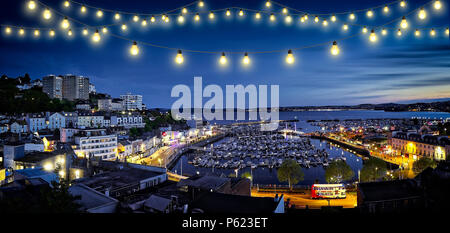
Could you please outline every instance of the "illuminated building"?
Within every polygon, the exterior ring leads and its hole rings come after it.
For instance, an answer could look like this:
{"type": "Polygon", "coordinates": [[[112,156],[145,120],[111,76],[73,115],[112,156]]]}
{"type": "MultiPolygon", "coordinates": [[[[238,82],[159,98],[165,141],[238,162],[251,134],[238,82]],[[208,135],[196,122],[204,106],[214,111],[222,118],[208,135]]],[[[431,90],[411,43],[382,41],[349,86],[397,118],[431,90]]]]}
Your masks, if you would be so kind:
{"type": "Polygon", "coordinates": [[[392,137],[390,140],[390,145],[394,154],[396,155],[413,156],[413,158],[422,157],[427,157],[439,161],[448,159],[447,157],[450,153],[450,139],[445,136],[423,135],[416,133],[394,132],[392,137]]]}

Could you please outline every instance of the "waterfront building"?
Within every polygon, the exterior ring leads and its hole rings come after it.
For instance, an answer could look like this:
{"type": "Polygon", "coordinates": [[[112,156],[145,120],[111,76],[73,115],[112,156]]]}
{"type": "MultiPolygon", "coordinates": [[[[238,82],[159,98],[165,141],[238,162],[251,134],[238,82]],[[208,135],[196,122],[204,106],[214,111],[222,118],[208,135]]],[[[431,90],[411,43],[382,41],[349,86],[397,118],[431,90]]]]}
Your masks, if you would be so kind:
{"type": "Polygon", "coordinates": [[[141,110],[143,109],[143,99],[142,95],[133,95],[130,93],[128,93],[128,94],[120,96],[123,102],[123,104],[124,110],[128,111],[141,110]]]}
{"type": "Polygon", "coordinates": [[[119,140],[118,146],[118,150],[119,156],[122,158],[131,155],[133,151],[133,148],[131,142],[127,140],[119,140]]]}
{"type": "Polygon", "coordinates": [[[392,136],[389,140],[393,155],[413,156],[413,158],[418,159],[418,157],[426,157],[431,158],[435,160],[440,161],[449,159],[450,151],[450,139],[446,136],[425,135],[421,135],[417,133],[413,132],[405,133],[407,132],[393,132],[392,136]]]}
{"type": "Polygon", "coordinates": [[[87,129],[83,130],[80,130],[74,135],[75,139],[75,152],[78,157],[87,158],[89,159],[95,157],[104,160],[114,160],[117,155],[117,136],[113,134],[108,134],[105,129],[87,129]]]}
{"type": "Polygon", "coordinates": [[[61,100],[63,97],[63,91],[62,93],[63,87],[63,78],[59,76],[51,75],[48,76],[43,78],[42,87],[43,85],[43,92],[47,94],[50,98],[56,98],[61,100]]]}

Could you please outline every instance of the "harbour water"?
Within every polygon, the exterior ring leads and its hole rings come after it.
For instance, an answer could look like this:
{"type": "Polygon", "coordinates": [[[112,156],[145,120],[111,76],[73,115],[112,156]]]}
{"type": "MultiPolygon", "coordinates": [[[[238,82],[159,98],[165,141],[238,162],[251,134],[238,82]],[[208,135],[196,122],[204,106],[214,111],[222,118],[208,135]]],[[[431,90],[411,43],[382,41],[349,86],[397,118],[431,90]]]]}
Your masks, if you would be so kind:
{"type": "MultiPolygon", "coordinates": [[[[305,132],[310,132],[319,130],[319,128],[311,125],[306,121],[311,120],[332,120],[337,119],[341,120],[352,119],[381,119],[379,118],[400,119],[422,118],[429,119],[443,119],[450,118],[450,113],[430,112],[395,112],[373,111],[310,111],[306,112],[280,112],[280,120],[291,120],[296,119],[300,121],[296,123],[298,130],[305,132]]],[[[188,162],[194,159],[194,154],[185,154],[177,162],[172,169],[173,172],[180,174],[181,172],[186,175],[193,175],[197,173],[202,174],[210,174],[223,175],[227,176],[231,174],[236,174],[239,178],[243,173],[248,172],[252,174],[254,184],[286,184],[288,183],[278,181],[276,168],[260,167],[253,169],[249,167],[241,169],[229,169],[197,167],[188,162]]],[[[311,139],[311,144],[318,149],[325,149],[328,153],[330,158],[345,157],[347,163],[353,170],[355,174],[354,180],[357,180],[358,171],[362,168],[362,158],[354,154],[340,148],[331,145],[327,142],[314,139],[311,139]]],[[[312,185],[316,179],[323,184],[325,181],[325,169],[321,166],[316,167],[302,168],[304,175],[304,180],[298,183],[300,185],[312,185]]],[[[215,121],[216,124],[225,124],[236,123],[236,121],[215,121]]],[[[221,144],[228,139],[226,138],[215,143],[214,146],[221,144]]]]}

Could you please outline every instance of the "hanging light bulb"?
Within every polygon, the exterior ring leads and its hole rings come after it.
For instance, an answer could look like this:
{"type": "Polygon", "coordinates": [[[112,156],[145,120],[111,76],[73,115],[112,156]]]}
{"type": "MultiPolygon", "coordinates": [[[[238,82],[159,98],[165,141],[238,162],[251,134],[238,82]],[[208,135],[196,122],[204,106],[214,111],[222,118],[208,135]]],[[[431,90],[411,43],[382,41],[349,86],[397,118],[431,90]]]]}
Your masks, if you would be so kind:
{"type": "Polygon", "coordinates": [[[153,16],[152,15],[150,20],[153,24],[156,20],[154,16],[153,16]]]}
{"type": "Polygon", "coordinates": [[[25,36],[25,31],[22,27],[19,31],[19,35],[23,36],[24,34],[25,36]]]}
{"type": "Polygon", "coordinates": [[[140,21],[139,20],[139,16],[138,15],[134,15],[133,17],[133,21],[136,22],[140,21]]]}
{"type": "Polygon", "coordinates": [[[49,32],[49,36],[52,37],[56,36],[55,35],[55,32],[52,28],[49,32]]]}
{"type": "Polygon", "coordinates": [[[43,11],[43,12],[42,14],[44,19],[47,20],[51,19],[52,15],[51,11],[47,8],[43,11]]]}
{"type": "Polygon", "coordinates": [[[402,36],[402,32],[401,29],[398,29],[397,34],[398,36],[402,36]]]}
{"type": "Polygon", "coordinates": [[[305,22],[304,16],[303,15],[300,19],[300,22],[303,23],[305,22]]]}
{"type": "Polygon", "coordinates": [[[32,0],[29,0],[27,5],[29,10],[34,10],[36,7],[36,2],[32,0]]]}
{"type": "Polygon", "coordinates": [[[266,5],[265,3],[266,7],[271,7],[271,2],[269,1],[270,0],[266,1],[266,5]]]}
{"type": "Polygon", "coordinates": [[[223,51],[221,58],[220,56],[219,63],[223,66],[225,66],[227,63],[227,59],[224,52],[223,51]]]}
{"type": "Polygon", "coordinates": [[[81,13],[85,13],[87,10],[85,6],[83,4],[80,9],[81,13]]]}
{"type": "Polygon", "coordinates": [[[133,56],[137,56],[139,53],[139,47],[137,46],[137,42],[133,42],[133,44],[130,49],[130,54],[133,56]]]}
{"type": "Polygon", "coordinates": [[[435,31],[435,30],[436,29],[431,29],[430,34],[433,38],[436,34],[435,31]]]}
{"type": "Polygon", "coordinates": [[[383,34],[381,35],[385,35],[383,36],[387,35],[387,30],[384,28],[383,28],[381,33],[383,34]]]}
{"type": "Polygon", "coordinates": [[[242,9],[240,9],[239,14],[239,16],[242,16],[240,17],[244,16],[244,13],[242,9]]]}
{"type": "Polygon", "coordinates": [[[355,14],[353,13],[352,12],[349,16],[350,21],[351,20],[354,20],[355,18],[355,14]]]}
{"type": "Polygon", "coordinates": [[[304,20],[307,21],[308,19],[308,14],[305,14],[304,16],[304,20]]]}
{"type": "Polygon", "coordinates": [[[68,35],[70,38],[73,34],[72,30],[70,28],[68,31],[68,35]]]}
{"type": "Polygon", "coordinates": [[[292,21],[292,17],[289,15],[288,14],[285,18],[285,22],[287,23],[291,23],[292,21]]]}
{"type": "Polygon", "coordinates": [[[124,31],[128,30],[127,29],[127,25],[126,24],[122,24],[121,29],[124,31]]]}
{"type": "Polygon", "coordinates": [[[447,27],[445,32],[448,37],[449,35],[449,28],[447,27]]]}
{"type": "Polygon", "coordinates": [[[230,9],[227,9],[226,12],[226,16],[230,16],[231,14],[230,9]]]}
{"type": "Polygon", "coordinates": [[[401,1],[400,4],[400,6],[404,8],[405,6],[406,8],[406,2],[405,1],[401,1]]]}
{"type": "Polygon", "coordinates": [[[316,15],[314,20],[317,24],[319,21],[319,17],[317,16],[316,15]]]}
{"type": "Polygon", "coordinates": [[[199,21],[200,19],[199,13],[196,13],[196,14],[194,18],[195,21],[199,21]]]}
{"type": "Polygon", "coordinates": [[[69,22],[67,17],[65,17],[61,23],[61,27],[64,29],[68,29],[70,26],[70,22],[69,22]]]}
{"type": "Polygon", "coordinates": [[[121,15],[119,13],[115,13],[115,17],[114,15],[115,20],[120,20],[121,19],[121,15]]]}
{"type": "Polygon", "coordinates": [[[328,23],[326,19],[324,19],[322,24],[323,24],[324,27],[328,26],[328,23]]]}
{"type": "Polygon", "coordinates": [[[244,54],[244,57],[242,61],[243,64],[245,65],[249,65],[250,63],[250,59],[247,52],[244,54]]]}
{"type": "Polygon", "coordinates": [[[406,29],[408,27],[408,23],[405,16],[403,16],[400,26],[402,27],[400,28],[406,29]]]}
{"type": "Polygon", "coordinates": [[[371,33],[369,38],[371,42],[376,42],[377,40],[377,36],[374,30],[372,29],[371,33]]]}
{"type": "Polygon", "coordinates": [[[104,11],[98,10],[96,14],[98,18],[104,17],[103,16],[103,12],[104,11]]]}
{"type": "Polygon", "coordinates": [[[142,20],[141,24],[143,27],[147,26],[147,20],[143,19],[145,20],[142,20]]]}
{"type": "Polygon", "coordinates": [[[108,33],[108,30],[106,26],[104,27],[103,27],[102,31],[104,34],[108,33]]]}
{"type": "Polygon", "coordinates": [[[335,15],[332,15],[331,20],[332,22],[336,22],[337,19],[335,15]]]}
{"type": "Polygon", "coordinates": [[[170,21],[170,17],[168,16],[167,15],[164,21],[164,22],[168,23],[170,21]]]}
{"type": "Polygon", "coordinates": [[[362,31],[364,34],[368,32],[366,31],[368,31],[366,26],[364,26],[362,30],[362,31]]]}
{"type": "Polygon", "coordinates": [[[334,56],[335,56],[339,55],[340,51],[339,47],[338,46],[336,41],[334,41],[332,46],[330,50],[331,54],[334,56]]]}
{"type": "Polygon", "coordinates": [[[209,18],[211,19],[215,19],[213,18],[215,17],[213,12],[211,11],[209,14],[209,18]]]}
{"type": "Polygon", "coordinates": [[[68,8],[69,6],[70,8],[70,2],[69,1],[65,1],[64,3],[64,7],[68,8]]]}
{"type": "Polygon", "coordinates": [[[182,64],[184,61],[183,54],[182,56],[182,51],[180,50],[178,50],[177,56],[175,58],[175,62],[179,64],[182,64]]]}
{"type": "Polygon", "coordinates": [[[372,16],[373,18],[373,14],[374,14],[372,10],[368,10],[367,13],[367,17],[371,18],[372,16]]]}
{"type": "Polygon", "coordinates": [[[292,50],[288,50],[288,53],[286,57],[286,63],[291,64],[293,64],[295,61],[295,57],[293,55],[292,50]]]}
{"type": "Polygon", "coordinates": [[[416,37],[419,37],[421,33],[420,33],[419,29],[416,29],[415,34],[416,37]]]}
{"type": "Polygon", "coordinates": [[[386,5],[383,10],[386,14],[387,13],[389,12],[389,8],[388,5],[386,5]]]}
{"type": "Polygon", "coordinates": [[[260,19],[261,17],[260,11],[259,13],[258,11],[255,15],[256,20],[257,19],[260,19]]]}
{"type": "Polygon", "coordinates": [[[440,10],[442,6],[441,2],[438,0],[436,0],[434,4],[434,8],[438,10],[440,10]]]}
{"type": "Polygon", "coordinates": [[[87,28],[84,28],[82,34],[85,36],[89,35],[87,34],[89,33],[87,28]]]}
{"type": "Polygon", "coordinates": [[[426,18],[427,14],[423,7],[422,7],[419,12],[418,15],[419,19],[424,20],[426,18]]]}
{"type": "Polygon", "coordinates": [[[203,7],[204,6],[204,2],[203,1],[199,1],[199,4],[198,2],[199,7],[203,7]]]}
{"type": "Polygon", "coordinates": [[[180,23],[184,23],[184,16],[183,15],[179,15],[178,18],[178,22],[180,23]]]}
{"type": "Polygon", "coordinates": [[[343,30],[347,31],[348,29],[348,25],[346,24],[343,25],[343,30]]]}
{"type": "Polygon", "coordinates": [[[282,12],[283,14],[287,14],[288,13],[288,9],[287,8],[283,8],[282,12]]]}
{"type": "Polygon", "coordinates": [[[270,17],[270,21],[275,21],[276,19],[276,18],[274,14],[275,13],[271,13],[270,17]]]}
{"type": "Polygon", "coordinates": [[[165,21],[166,17],[166,15],[164,13],[161,17],[162,21],[165,21]]]}
{"type": "Polygon", "coordinates": [[[93,34],[92,39],[93,42],[97,43],[101,40],[101,36],[98,30],[95,30],[97,31],[93,34]]]}
{"type": "Polygon", "coordinates": [[[187,14],[188,12],[187,8],[183,8],[182,10],[182,14],[187,14]]]}
{"type": "Polygon", "coordinates": [[[40,32],[37,28],[34,32],[34,36],[37,37],[40,35],[40,32]]]}
{"type": "Polygon", "coordinates": [[[12,29],[10,27],[6,27],[5,32],[5,33],[9,35],[10,34],[12,33],[12,29]]]}

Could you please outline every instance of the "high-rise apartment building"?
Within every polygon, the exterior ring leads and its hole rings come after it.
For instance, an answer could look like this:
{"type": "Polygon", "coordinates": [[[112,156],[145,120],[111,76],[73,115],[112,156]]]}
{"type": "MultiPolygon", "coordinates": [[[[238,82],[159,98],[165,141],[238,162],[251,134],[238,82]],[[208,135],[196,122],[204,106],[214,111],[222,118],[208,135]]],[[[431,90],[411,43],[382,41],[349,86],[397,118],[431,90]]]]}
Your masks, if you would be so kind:
{"type": "Polygon", "coordinates": [[[63,81],[62,77],[57,76],[53,75],[49,75],[49,76],[43,78],[43,92],[47,94],[50,98],[54,98],[61,99],[63,98],[63,90],[62,92],[63,86],[63,81]]]}
{"type": "Polygon", "coordinates": [[[70,75],[67,75],[63,76],[63,89],[62,87],[63,98],[71,101],[77,99],[81,100],[85,100],[89,99],[89,88],[90,84],[89,82],[89,78],[80,76],[70,75]]]}
{"type": "Polygon", "coordinates": [[[122,102],[123,104],[124,110],[142,110],[143,108],[143,102],[142,104],[143,99],[142,95],[133,95],[130,93],[129,93],[125,95],[121,95],[122,102]]]}

